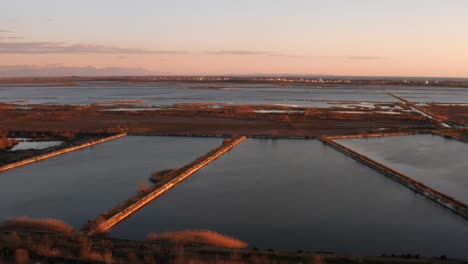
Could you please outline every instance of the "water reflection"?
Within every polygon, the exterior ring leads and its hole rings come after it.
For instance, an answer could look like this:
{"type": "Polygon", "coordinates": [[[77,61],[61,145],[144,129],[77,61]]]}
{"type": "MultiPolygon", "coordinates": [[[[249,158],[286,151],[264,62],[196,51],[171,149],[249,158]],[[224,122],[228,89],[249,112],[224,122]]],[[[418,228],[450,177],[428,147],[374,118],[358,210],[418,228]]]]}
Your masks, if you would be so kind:
{"type": "Polygon", "coordinates": [[[408,253],[430,255],[468,256],[465,246],[468,242],[468,221],[424,197],[416,194],[405,187],[337,152],[314,140],[259,140],[249,139],[141,210],[114,228],[111,235],[123,238],[142,239],[148,233],[192,229],[209,229],[242,239],[253,247],[298,250],[329,250],[343,253],[373,255],[400,253],[408,253]]]}
{"type": "Polygon", "coordinates": [[[9,171],[0,174],[0,221],[13,217],[26,216],[42,218],[47,217],[62,219],[76,227],[80,227],[88,220],[113,207],[136,193],[138,184],[142,182],[147,182],[152,171],[182,166],[202,155],[221,143],[221,139],[209,138],[151,137],[129,136],[123,138],[69,153],[9,171]]]}
{"type": "Polygon", "coordinates": [[[352,139],[338,140],[336,141],[350,148],[413,178],[433,188],[468,204],[468,162],[468,144],[438,136],[428,135],[414,135],[412,136],[384,137],[360,139],[352,139]]]}

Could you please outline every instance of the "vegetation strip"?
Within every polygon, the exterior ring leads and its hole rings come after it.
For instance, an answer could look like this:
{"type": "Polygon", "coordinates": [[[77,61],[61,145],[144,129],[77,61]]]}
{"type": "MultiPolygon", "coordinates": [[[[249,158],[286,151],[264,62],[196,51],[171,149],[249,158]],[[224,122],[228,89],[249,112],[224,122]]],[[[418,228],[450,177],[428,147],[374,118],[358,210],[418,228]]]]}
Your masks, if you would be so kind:
{"type": "Polygon", "coordinates": [[[128,135],[126,133],[122,133],[122,134],[115,135],[113,136],[91,141],[80,145],[67,148],[59,150],[49,153],[37,156],[20,161],[16,162],[3,166],[0,167],[0,172],[2,172],[22,166],[32,163],[60,155],[77,150],[92,146],[109,141],[123,137],[128,135]]]}
{"type": "Polygon", "coordinates": [[[21,230],[9,229],[0,231],[0,258],[3,263],[129,263],[204,263],[208,264],[233,263],[241,264],[246,263],[318,263],[351,264],[356,263],[363,264],[372,263],[391,264],[395,263],[408,264],[435,264],[439,263],[448,264],[467,264],[468,260],[460,259],[448,259],[446,254],[434,259],[417,254],[406,254],[374,256],[359,256],[343,255],[325,251],[309,251],[297,250],[296,252],[271,249],[254,249],[222,248],[208,245],[192,244],[173,244],[162,241],[135,241],[104,237],[88,237],[77,234],[46,232],[39,232],[28,230],[21,230]]]}
{"type": "Polygon", "coordinates": [[[398,136],[402,136],[419,134],[423,133],[420,131],[408,131],[404,132],[393,132],[373,133],[365,133],[357,134],[345,135],[327,136],[323,136],[327,139],[332,140],[343,139],[364,138],[386,137],[398,136]]]}
{"type": "Polygon", "coordinates": [[[434,130],[430,133],[432,133],[432,135],[441,136],[448,139],[455,140],[460,141],[458,142],[468,143],[468,128],[463,128],[459,129],[455,129],[439,130],[434,130]]]}
{"type": "Polygon", "coordinates": [[[114,226],[152,201],[197,171],[222,155],[236,146],[246,139],[246,136],[241,136],[226,142],[217,148],[209,152],[205,155],[197,159],[188,165],[180,169],[177,169],[166,175],[164,180],[160,184],[156,184],[146,191],[137,195],[122,203],[110,211],[103,214],[85,227],[83,231],[90,235],[94,235],[108,231],[114,226]]]}
{"type": "Polygon", "coordinates": [[[468,206],[464,203],[457,200],[447,195],[429,187],[421,182],[417,181],[410,177],[388,167],[350,149],[334,141],[335,139],[339,139],[344,137],[327,137],[326,136],[319,138],[323,143],[330,146],[361,163],[371,168],[418,193],[423,195],[462,216],[468,219],[468,206]]]}

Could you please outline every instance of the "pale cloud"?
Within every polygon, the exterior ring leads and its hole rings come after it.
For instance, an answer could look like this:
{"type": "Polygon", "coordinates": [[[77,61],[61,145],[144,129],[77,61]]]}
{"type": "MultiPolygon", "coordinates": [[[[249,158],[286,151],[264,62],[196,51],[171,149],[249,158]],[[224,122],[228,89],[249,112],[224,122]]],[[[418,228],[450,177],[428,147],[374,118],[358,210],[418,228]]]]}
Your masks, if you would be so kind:
{"type": "Polygon", "coordinates": [[[212,55],[265,55],[269,56],[274,55],[278,55],[281,53],[265,51],[261,51],[241,50],[221,50],[219,51],[208,51],[205,53],[212,55]]]}
{"type": "Polygon", "coordinates": [[[28,65],[18,65],[0,66],[0,78],[17,77],[47,77],[70,76],[131,76],[140,76],[153,75],[157,73],[141,68],[132,68],[112,67],[98,68],[93,66],[81,67],[64,66],[63,64],[58,63],[56,64],[52,64],[40,66],[28,65]]]}
{"type": "Polygon", "coordinates": [[[212,55],[228,55],[245,56],[260,55],[260,56],[281,57],[302,58],[311,58],[324,57],[322,56],[298,55],[278,52],[268,51],[246,50],[220,50],[218,51],[206,51],[205,54],[212,55]]]}
{"type": "Polygon", "coordinates": [[[371,58],[369,57],[344,56],[317,55],[292,54],[270,51],[247,50],[221,50],[217,51],[206,51],[205,54],[210,55],[224,55],[247,56],[252,56],[256,55],[258,56],[279,57],[294,58],[327,59],[346,59],[371,58]]]}
{"type": "Polygon", "coordinates": [[[187,51],[173,50],[157,50],[134,48],[128,48],[113,46],[89,44],[71,44],[60,42],[0,42],[0,53],[5,54],[187,54],[187,51]]]}
{"type": "Polygon", "coordinates": [[[371,56],[350,56],[346,58],[348,59],[346,60],[381,60],[386,59],[385,57],[371,56]]]}

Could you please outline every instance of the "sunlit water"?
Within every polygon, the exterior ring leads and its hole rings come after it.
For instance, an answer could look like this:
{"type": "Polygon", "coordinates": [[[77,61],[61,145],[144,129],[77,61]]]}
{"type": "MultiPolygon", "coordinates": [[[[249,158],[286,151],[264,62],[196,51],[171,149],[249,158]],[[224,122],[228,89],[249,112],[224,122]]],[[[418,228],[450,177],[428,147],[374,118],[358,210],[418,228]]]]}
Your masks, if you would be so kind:
{"type": "Polygon", "coordinates": [[[468,256],[468,221],[445,208],[338,152],[314,140],[263,140],[249,139],[206,167],[115,227],[109,235],[129,239],[143,239],[147,233],[195,229],[209,229],[244,240],[252,247],[297,250],[329,250],[341,253],[374,255],[411,253],[432,256],[447,254],[451,256],[468,256]]]}
{"type": "Polygon", "coordinates": [[[151,137],[130,136],[69,153],[29,165],[11,170],[0,174],[0,221],[10,218],[22,216],[56,218],[61,219],[79,228],[90,219],[94,218],[105,211],[112,208],[136,193],[140,182],[149,183],[148,179],[151,173],[158,170],[169,169],[183,166],[207,152],[221,143],[221,139],[206,138],[151,137]]]}
{"type": "Polygon", "coordinates": [[[384,164],[421,182],[433,188],[468,204],[468,144],[438,136],[428,135],[414,135],[412,136],[384,137],[373,138],[336,140],[340,143],[379,162],[384,164]]]}

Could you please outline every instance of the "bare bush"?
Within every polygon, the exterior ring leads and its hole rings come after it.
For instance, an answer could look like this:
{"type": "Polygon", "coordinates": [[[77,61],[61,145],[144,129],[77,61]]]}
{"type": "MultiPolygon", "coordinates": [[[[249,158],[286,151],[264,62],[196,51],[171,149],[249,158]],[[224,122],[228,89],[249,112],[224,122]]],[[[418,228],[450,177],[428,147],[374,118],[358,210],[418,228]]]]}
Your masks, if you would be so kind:
{"type": "MultiPolygon", "coordinates": [[[[84,260],[100,262],[104,262],[105,258],[105,256],[103,256],[98,252],[93,250],[91,241],[86,237],[82,236],[84,237],[80,237],[79,241],[80,245],[80,256],[79,254],[80,259],[84,260]]],[[[106,256],[111,258],[112,258],[112,253],[111,253],[106,256]]]]}
{"type": "Polygon", "coordinates": [[[53,244],[54,244],[50,236],[44,236],[38,244],[32,247],[33,251],[42,256],[50,257],[59,255],[59,251],[58,250],[53,248],[53,244]]]}
{"type": "Polygon", "coordinates": [[[89,259],[89,258],[91,254],[92,249],[91,244],[88,238],[86,237],[81,237],[80,240],[80,258],[85,259],[89,259]]]}
{"type": "MultiPolygon", "coordinates": [[[[0,135],[0,150],[3,149],[9,149],[13,147],[14,145],[18,144],[18,141],[14,139],[9,139],[5,136],[0,135]]],[[[1,135],[1,131],[0,133],[1,135]]]]}
{"type": "Polygon", "coordinates": [[[154,254],[148,253],[146,254],[145,254],[143,259],[143,263],[148,264],[152,264],[156,262],[155,257],[152,255],[154,254]]]}
{"type": "Polygon", "coordinates": [[[140,260],[135,252],[132,251],[127,253],[127,262],[130,263],[140,263],[140,260]]]}
{"type": "Polygon", "coordinates": [[[110,264],[113,263],[112,251],[108,249],[106,249],[104,253],[104,258],[103,256],[104,261],[106,264],[110,264]]]}
{"type": "Polygon", "coordinates": [[[139,182],[137,189],[138,194],[139,193],[143,193],[147,191],[148,189],[149,191],[150,186],[145,182],[139,182]]]}
{"type": "Polygon", "coordinates": [[[10,250],[15,250],[21,246],[22,242],[22,240],[20,236],[15,232],[9,234],[2,239],[1,244],[3,244],[5,248],[9,249],[10,250]]]}
{"type": "Polygon", "coordinates": [[[246,248],[247,244],[243,241],[208,230],[184,230],[186,231],[172,232],[168,232],[159,234],[153,233],[147,235],[147,239],[151,241],[158,242],[167,242],[175,244],[190,245],[206,245],[225,248],[246,248]]]}

